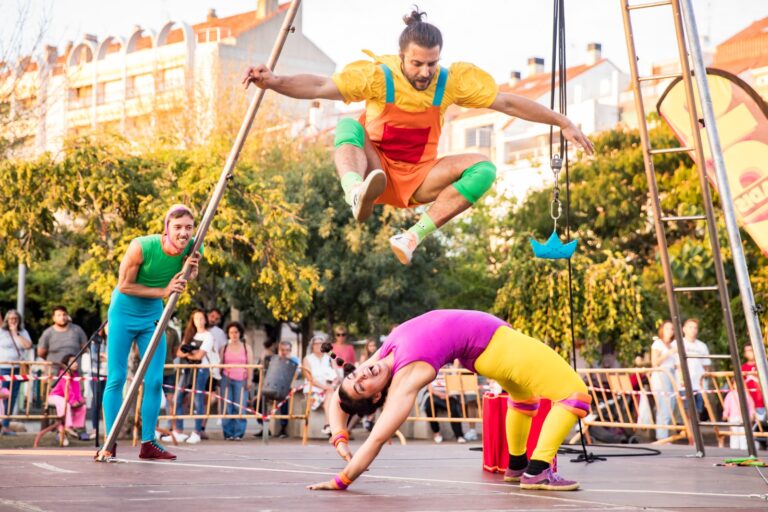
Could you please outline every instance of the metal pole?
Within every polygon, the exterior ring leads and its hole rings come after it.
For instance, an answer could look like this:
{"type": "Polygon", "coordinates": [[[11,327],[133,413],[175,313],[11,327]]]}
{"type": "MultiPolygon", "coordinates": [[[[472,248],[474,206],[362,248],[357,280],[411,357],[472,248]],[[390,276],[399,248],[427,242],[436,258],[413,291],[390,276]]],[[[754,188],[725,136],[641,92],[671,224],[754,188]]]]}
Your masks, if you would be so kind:
{"type": "MultiPolygon", "coordinates": [[[[694,71],[699,91],[706,130],[713,160],[730,246],[733,256],[733,261],[750,340],[754,353],[762,394],[768,397],[768,364],[758,316],[758,312],[749,278],[749,274],[734,210],[733,203],[710,93],[693,8],[690,0],[682,0],[681,4],[694,71]]],[[[698,165],[706,165],[703,160],[698,165]]],[[[740,372],[740,368],[733,369],[740,372]]]]}
{"type": "Polygon", "coordinates": [[[25,295],[26,273],[27,267],[22,261],[18,265],[18,272],[17,295],[17,303],[16,308],[20,315],[24,318],[25,304],[25,295]]]}
{"type": "MultiPolygon", "coordinates": [[[[190,254],[195,254],[200,248],[226,187],[227,182],[230,178],[264,95],[265,89],[259,88],[251,102],[245,117],[197,231],[190,254]]],[[[109,455],[103,452],[112,453],[119,432],[127,416],[128,410],[134,401],[149,364],[172,315],[179,297],[179,293],[172,293],[169,298],[145,353],[142,358],[130,387],[104,444],[103,451],[97,454],[97,460],[105,461],[109,455]]],[[[292,24],[297,13],[301,0],[292,0],[267,63],[268,69],[274,69],[289,32],[293,32],[292,24]]],[[[190,267],[185,264],[183,277],[188,278],[190,273],[190,267]]]]}

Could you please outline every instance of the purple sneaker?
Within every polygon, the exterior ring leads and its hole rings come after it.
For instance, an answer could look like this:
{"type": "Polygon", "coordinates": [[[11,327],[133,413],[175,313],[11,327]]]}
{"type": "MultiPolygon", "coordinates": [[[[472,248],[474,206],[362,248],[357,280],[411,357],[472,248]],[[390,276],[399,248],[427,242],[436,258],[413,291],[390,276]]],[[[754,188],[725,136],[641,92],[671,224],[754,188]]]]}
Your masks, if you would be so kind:
{"type": "Polygon", "coordinates": [[[503,478],[504,482],[520,482],[521,478],[525,472],[525,468],[517,470],[512,470],[514,469],[507,468],[504,474],[503,478]]]}
{"type": "Polygon", "coordinates": [[[551,467],[539,474],[532,476],[524,473],[520,478],[520,489],[530,490],[570,491],[578,489],[579,483],[574,481],[570,481],[563,478],[553,471],[551,467]]]}

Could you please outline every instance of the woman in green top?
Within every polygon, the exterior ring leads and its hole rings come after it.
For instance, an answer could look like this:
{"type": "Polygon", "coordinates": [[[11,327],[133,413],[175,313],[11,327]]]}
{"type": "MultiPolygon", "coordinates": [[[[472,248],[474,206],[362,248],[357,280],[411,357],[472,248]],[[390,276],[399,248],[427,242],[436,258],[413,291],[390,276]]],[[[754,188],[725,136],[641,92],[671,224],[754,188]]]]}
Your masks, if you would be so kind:
{"type": "MultiPolygon", "coordinates": [[[[143,357],[163,310],[163,299],[175,292],[182,293],[187,285],[181,271],[193,244],[194,216],[185,205],[173,205],[166,214],[164,235],[148,235],[132,240],[120,266],[118,283],[112,295],[108,315],[109,342],[107,346],[108,352],[108,376],[103,403],[107,434],[111,429],[122,403],[122,394],[127,372],[127,362],[131,344],[135,340],[143,357]]],[[[175,460],[175,456],[158,444],[155,438],[155,429],[160,409],[166,346],[164,334],[146,371],[141,409],[142,427],[142,442],[139,457],[143,459],[175,460]]],[[[192,268],[190,278],[195,279],[200,254],[195,254],[188,259],[192,268]]]]}

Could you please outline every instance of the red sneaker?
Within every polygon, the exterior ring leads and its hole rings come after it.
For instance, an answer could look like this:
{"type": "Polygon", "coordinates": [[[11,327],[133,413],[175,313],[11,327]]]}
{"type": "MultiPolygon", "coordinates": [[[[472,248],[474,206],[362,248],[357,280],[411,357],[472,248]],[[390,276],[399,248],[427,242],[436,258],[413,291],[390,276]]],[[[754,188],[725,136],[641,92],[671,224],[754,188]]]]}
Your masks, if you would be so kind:
{"type": "Polygon", "coordinates": [[[156,460],[176,460],[176,456],[166,450],[155,441],[149,441],[141,443],[141,448],[139,454],[139,459],[156,460]]]}

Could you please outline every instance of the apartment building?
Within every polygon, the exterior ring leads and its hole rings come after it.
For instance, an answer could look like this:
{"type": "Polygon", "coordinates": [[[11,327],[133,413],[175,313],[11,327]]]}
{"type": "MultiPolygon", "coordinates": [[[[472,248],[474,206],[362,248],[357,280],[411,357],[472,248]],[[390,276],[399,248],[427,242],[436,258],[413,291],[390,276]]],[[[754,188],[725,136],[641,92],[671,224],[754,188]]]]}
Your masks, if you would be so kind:
{"type": "MultiPolygon", "coordinates": [[[[24,156],[59,150],[67,137],[112,131],[131,137],[172,135],[184,143],[202,140],[228,118],[235,117],[238,124],[245,112],[243,108],[254,91],[244,94],[240,81],[246,66],[256,63],[266,62],[287,11],[288,4],[279,5],[277,0],[258,0],[255,10],[226,17],[218,17],[212,8],[204,21],[191,25],[182,20],[170,20],[157,30],[137,26],[126,36],[110,36],[100,40],[88,34],[61,50],[47,45],[41,55],[23,60],[0,76],[0,98],[4,99],[5,107],[15,121],[8,129],[23,142],[18,155],[24,156]]],[[[332,74],[336,64],[302,32],[302,14],[300,10],[277,66],[277,72],[332,74]]],[[[285,100],[270,94],[271,101],[278,102],[281,115],[289,119],[306,118],[312,105],[309,101],[285,100]]],[[[323,106],[315,102],[315,109],[323,106]]]]}

